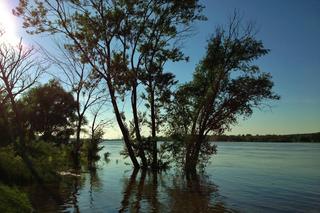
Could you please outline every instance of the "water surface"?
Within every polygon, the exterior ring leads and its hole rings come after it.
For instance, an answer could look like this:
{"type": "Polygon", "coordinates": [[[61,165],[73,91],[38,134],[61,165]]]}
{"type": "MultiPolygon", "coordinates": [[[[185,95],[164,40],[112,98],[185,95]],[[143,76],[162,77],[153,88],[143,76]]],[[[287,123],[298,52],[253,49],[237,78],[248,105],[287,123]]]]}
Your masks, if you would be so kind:
{"type": "Polygon", "coordinates": [[[134,171],[129,163],[129,159],[124,159],[119,153],[123,146],[122,142],[105,142],[101,155],[106,152],[111,152],[108,162],[102,157],[98,164],[97,172],[84,172],[80,178],[75,178],[66,177],[64,184],[57,189],[63,197],[59,206],[54,206],[52,201],[40,195],[43,199],[39,198],[39,192],[35,189],[33,201],[37,203],[37,208],[42,212],[50,211],[73,212],[212,212],[320,212],[320,144],[304,143],[264,143],[224,142],[216,143],[218,147],[218,154],[213,157],[204,174],[200,174],[197,180],[186,180],[183,175],[175,170],[155,174],[150,172],[134,171]]]}

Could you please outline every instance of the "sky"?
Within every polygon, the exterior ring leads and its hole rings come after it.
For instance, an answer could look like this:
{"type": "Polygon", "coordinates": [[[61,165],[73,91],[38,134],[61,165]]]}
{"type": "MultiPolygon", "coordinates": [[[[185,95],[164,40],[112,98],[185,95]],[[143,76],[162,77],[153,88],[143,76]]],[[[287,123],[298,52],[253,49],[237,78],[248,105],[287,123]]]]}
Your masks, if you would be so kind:
{"type": "MultiPolygon", "coordinates": [[[[254,22],[258,30],[257,39],[262,40],[266,48],[270,49],[270,53],[257,61],[256,64],[260,66],[261,70],[271,73],[275,84],[274,91],[282,97],[279,101],[270,102],[271,107],[260,110],[255,110],[252,116],[244,121],[240,119],[238,124],[231,129],[227,134],[286,134],[320,132],[320,44],[320,0],[315,0],[243,0],[202,0],[201,3],[206,6],[204,13],[207,17],[208,21],[195,23],[195,33],[183,43],[184,53],[190,57],[190,62],[169,63],[166,68],[175,74],[180,82],[190,81],[196,65],[204,55],[207,42],[217,25],[225,25],[235,9],[243,16],[244,21],[254,22]]],[[[6,39],[14,41],[21,36],[30,43],[35,42],[50,45],[50,39],[45,37],[31,37],[25,34],[21,27],[21,23],[6,12],[16,5],[18,0],[0,0],[0,23],[9,26],[11,35],[6,39]]],[[[113,128],[108,128],[106,138],[119,138],[120,134],[115,124],[113,128]]]]}

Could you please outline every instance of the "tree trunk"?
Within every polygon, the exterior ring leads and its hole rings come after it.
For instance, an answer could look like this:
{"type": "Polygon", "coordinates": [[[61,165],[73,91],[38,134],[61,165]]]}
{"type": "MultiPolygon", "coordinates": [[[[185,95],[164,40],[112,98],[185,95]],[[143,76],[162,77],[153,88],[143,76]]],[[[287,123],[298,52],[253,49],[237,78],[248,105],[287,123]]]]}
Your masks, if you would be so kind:
{"type": "MultiPolygon", "coordinates": [[[[12,82],[9,82],[9,74],[7,77],[3,72],[3,67],[1,68],[2,72],[2,79],[4,83],[4,88],[7,93],[9,99],[11,103],[12,109],[14,113],[15,117],[15,121],[16,121],[19,138],[20,147],[24,152],[25,148],[25,133],[21,116],[20,112],[17,107],[14,95],[13,94],[13,88],[12,82]]],[[[20,62],[21,58],[20,59],[17,63],[20,62]]]]}
{"type": "Polygon", "coordinates": [[[191,175],[196,174],[196,171],[197,161],[194,157],[193,152],[192,150],[187,150],[185,162],[185,170],[187,177],[191,175]]]}
{"type": "Polygon", "coordinates": [[[17,126],[19,138],[19,146],[22,150],[20,151],[24,152],[25,150],[25,133],[22,122],[20,113],[18,109],[17,108],[16,103],[15,101],[12,93],[8,91],[8,94],[11,102],[13,113],[14,111],[15,117],[15,118],[17,126]]]}
{"type": "Polygon", "coordinates": [[[4,122],[5,127],[6,125],[7,135],[8,133],[9,141],[7,142],[11,143],[15,141],[14,140],[11,127],[13,126],[10,124],[9,123],[8,116],[5,110],[5,108],[3,104],[4,103],[0,103],[0,110],[1,116],[4,122]]]}
{"type": "Polygon", "coordinates": [[[197,173],[197,169],[196,168],[197,164],[197,160],[192,157],[190,157],[186,159],[185,171],[187,176],[187,177],[192,176],[197,173]]]}
{"type": "Polygon", "coordinates": [[[193,158],[195,162],[194,161],[195,167],[198,163],[199,159],[199,155],[201,147],[203,140],[203,136],[198,136],[196,142],[195,141],[195,146],[193,154],[193,158]]]}
{"type": "Polygon", "coordinates": [[[129,132],[127,128],[123,122],[121,117],[120,112],[117,105],[114,89],[112,85],[112,83],[108,77],[107,82],[107,83],[111,99],[111,100],[116,117],[118,125],[122,133],[125,144],[128,151],[129,156],[135,168],[139,168],[140,166],[137,160],[133,149],[132,146],[129,135],[129,132]]]}
{"type": "Polygon", "coordinates": [[[140,158],[141,158],[143,168],[147,168],[148,166],[147,160],[145,156],[144,149],[142,145],[142,138],[140,133],[139,120],[137,109],[137,91],[136,82],[135,82],[132,93],[131,100],[133,115],[134,119],[135,131],[138,144],[138,149],[140,158]]]}
{"type": "Polygon", "coordinates": [[[76,139],[75,143],[73,147],[73,155],[74,165],[77,167],[81,166],[80,165],[80,152],[81,144],[80,137],[82,122],[83,119],[82,116],[79,116],[78,125],[77,123],[76,132],[76,139]]]}
{"type": "Polygon", "coordinates": [[[192,176],[197,173],[196,168],[198,163],[199,157],[199,155],[203,139],[203,136],[199,135],[197,136],[192,136],[188,146],[187,147],[186,158],[185,165],[185,169],[187,176],[190,175],[192,176]]]}
{"type": "Polygon", "coordinates": [[[156,131],[156,122],[155,107],[154,92],[152,88],[151,89],[150,91],[151,95],[150,105],[151,109],[151,119],[152,137],[152,156],[153,156],[152,167],[154,170],[158,169],[157,154],[157,148],[156,131]]]}

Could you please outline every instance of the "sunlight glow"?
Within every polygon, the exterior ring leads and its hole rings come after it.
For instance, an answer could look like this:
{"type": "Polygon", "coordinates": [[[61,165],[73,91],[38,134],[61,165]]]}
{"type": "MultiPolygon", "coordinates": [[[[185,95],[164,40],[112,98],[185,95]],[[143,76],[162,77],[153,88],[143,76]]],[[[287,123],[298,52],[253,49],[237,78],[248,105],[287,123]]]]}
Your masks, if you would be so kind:
{"type": "Polygon", "coordinates": [[[15,18],[12,13],[6,2],[8,1],[6,1],[0,0],[0,31],[4,33],[3,34],[0,38],[0,42],[3,42],[11,44],[16,44],[19,42],[19,38],[17,34],[17,30],[15,18]]]}

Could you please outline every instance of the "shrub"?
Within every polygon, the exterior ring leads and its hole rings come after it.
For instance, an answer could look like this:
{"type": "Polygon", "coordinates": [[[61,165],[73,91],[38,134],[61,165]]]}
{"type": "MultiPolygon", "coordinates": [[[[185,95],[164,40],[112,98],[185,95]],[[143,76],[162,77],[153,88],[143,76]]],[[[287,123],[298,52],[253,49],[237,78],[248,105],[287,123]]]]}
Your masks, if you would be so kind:
{"type": "MultiPolygon", "coordinates": [[[[57,172],[67,170],[70,166],[70,147],[66,146],[55,146],[51,143],[43,142],[32,142],[28,144],[27,150],[28,156],[32,163],[32,165],[39,175],[45,182],[49,182],[58,181],[59,177],[57,176],[57,172]]],[[[32,182],[34,178],[22,158],[17,154],[12,146],[8,146],[0,148],[0,179],[8,183],[25,184],[32,182]]]]}
{"type": "Polygon", "coordinates": [[[14,212],[21,213],[28,212],[32,212],[32,207],[27,195],[16,188],[7,186],[0,183],[0,212],[11,213],[16,213],[14,212]]]}
{"type": "Polygon", "coordinates": [[[0,177],[2,180],[7,182],[20,184],[24,183],[29,182],[32,180],[32,176],[30,172],[27,168],[21,157],[17,155],[12,146],[8,146],[0,149],[0,172],[1,176],[0,177]]]}

